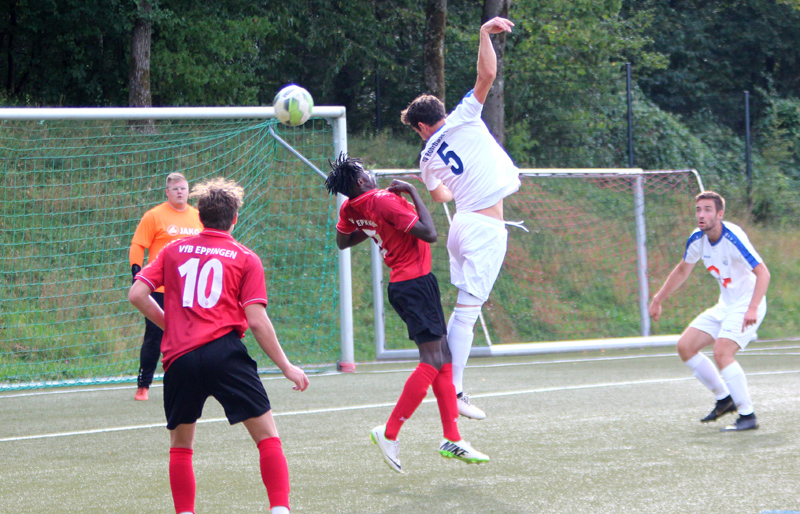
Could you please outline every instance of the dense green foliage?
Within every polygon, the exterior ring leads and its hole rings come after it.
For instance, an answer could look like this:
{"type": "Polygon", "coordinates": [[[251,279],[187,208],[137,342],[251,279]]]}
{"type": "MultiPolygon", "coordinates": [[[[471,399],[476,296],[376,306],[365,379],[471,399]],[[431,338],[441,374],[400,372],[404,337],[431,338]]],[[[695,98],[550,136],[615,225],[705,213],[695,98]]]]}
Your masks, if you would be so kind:
{"type": "MultiPolygon", "coordinates": [[[[512,3],[510,15],[517,27],[507,41],[505,65],[506,147],[521,166],[560,167],[628,166],[625,63],[633,65],[634,164],[646,168],[698,168],[708,179],[707,184],[738,200],[761,222],[796,219],[800,173],[800,98],[800,4],[796,0],[688,1],[648,0],[528,0],[512,3]],[[744,90],[750,92],[753,176],[751,187],[746,182],[744,90]]],[[[398,114],[423,89],[422,56],[425,3],[419,0],[273,2],[150,0],[152,28],[151,78],[153,105],[267,105],[281,85],[296,81],[311,91],[318,105],[345,105],[351,133],[375,134],[388,129],[414,145],[417,137],[401,126],[398,114]]],[[[0,20],[0,105],[88,106],[126,105],[131,31],[142,0],[83,1],[69,0],[11,0],[0,20]]],[[[451,109],[473,85],[481,2],[449,1],[445,52],[446,104],[451,109]]],[[[414,151],[403,165],[414,166],[414,151]]]]}

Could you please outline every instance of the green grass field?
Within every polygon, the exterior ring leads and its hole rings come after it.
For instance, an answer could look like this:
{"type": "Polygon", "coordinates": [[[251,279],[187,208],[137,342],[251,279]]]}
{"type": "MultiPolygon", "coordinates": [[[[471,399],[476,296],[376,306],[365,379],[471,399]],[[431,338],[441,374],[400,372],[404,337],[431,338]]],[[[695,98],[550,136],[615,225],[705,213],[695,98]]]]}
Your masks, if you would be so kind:
{"type": "MultiPolygon", "coordinates": [[[[489,413],[485,421],[460,420],[461,435],[493,459],[480,467],[440,458],[436,450],[442,434],[432,394],[400,432],[403,475],[391,472],[369,440],[368,429],[385,421],[415,363],[360,364],[354,374],[321,374],[312,376],[310,388],[304,393],[293,392],[288,381],[272,374],[264,377],[290,466],[293,513],[755,513],[800,511],[797,413],[800,409],[800,344],[796,341],[756,342],[739,356],[747,374],[761,429],[744,433],[719,433],[722,422],[704,425],[697,421],[710,410],[714,400],[669,348],[471,360],[465,382],[476,403],[489,413]]],[[[164,426],[160,383],[156,383],[149,402],[134,402],[131,385],[0,393],[0,455],[0,513],[172,513],[168,476],[168,436],[164,426]]],[[[211,399],[198,430],[194,457],[198,514],[267,512],[267,498],[259,477],[256,450],[242,426],[229,427],[216,401],[211,399]]]]}

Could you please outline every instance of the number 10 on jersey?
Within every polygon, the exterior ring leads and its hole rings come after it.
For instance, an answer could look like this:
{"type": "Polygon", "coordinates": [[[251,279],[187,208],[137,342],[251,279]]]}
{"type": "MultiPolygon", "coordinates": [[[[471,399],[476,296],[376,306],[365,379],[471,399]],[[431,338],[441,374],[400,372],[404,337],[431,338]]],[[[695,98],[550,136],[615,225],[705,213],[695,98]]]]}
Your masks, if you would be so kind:
{"type": "Polygon", "coordinates": [[[222,292],[223,276],[223,267],[221,262],[217,259],[212,259],[206,262],[198,272],[200,258],[191,258],[178,268],[180,275],[186,279],[184,284],[182,302],[182,307],[193,308],[195,296],[200,307],[207,308],[211,308],[218,302],[222,292]],[[211,276],[211,287],[208,295],[205,294],[208,289],[210,274],[211,276]]]}

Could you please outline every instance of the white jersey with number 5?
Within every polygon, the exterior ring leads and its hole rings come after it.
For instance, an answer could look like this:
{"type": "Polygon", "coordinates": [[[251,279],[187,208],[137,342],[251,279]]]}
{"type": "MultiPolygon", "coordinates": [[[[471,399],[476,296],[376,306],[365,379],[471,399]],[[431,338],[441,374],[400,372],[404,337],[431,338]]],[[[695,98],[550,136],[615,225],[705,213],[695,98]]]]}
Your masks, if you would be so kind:
{"type": "Polygon", "coordinates": [[[435,190],[442,182],[452,191],[458,212],[472,212],[490,207],[520,189],[519,171],[507,154],[491,134],[481,118],[483,106],[470,91],[447,117],[443,126],[428,139],[420,159],[420,168],[422,179],[429,191],[435,190]]]}
{"type": "Polygon", "coordinates": [[[722,234],[719,240],[712,244],[704,233],[698,229],[693,232],[687,242],[684,257],[685,262],[693,264],[702,258],[704,266],[719,283],[720,291],[719,304],[728,307],[739,306],[749,304],[752,298],[756,281],[756,277],[752,270],[763,261],[740,226],[727,222],[722,222],[722,234]]]}

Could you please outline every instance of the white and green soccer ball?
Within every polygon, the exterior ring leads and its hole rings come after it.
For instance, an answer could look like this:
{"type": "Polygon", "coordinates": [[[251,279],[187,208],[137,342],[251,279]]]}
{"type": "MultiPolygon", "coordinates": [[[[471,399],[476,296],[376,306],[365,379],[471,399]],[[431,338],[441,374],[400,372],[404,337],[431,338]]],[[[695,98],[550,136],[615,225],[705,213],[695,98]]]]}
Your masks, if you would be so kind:
{"type": "Polygon", "coordinates": [[[311,115],[314,104],[313,98],[307,90],[297,85],[292,84],[285,87],[278,92],[273,101],[276,116],[280,122],[290,126],[297,126],[301,125],[307,121],[311,115]]]}

